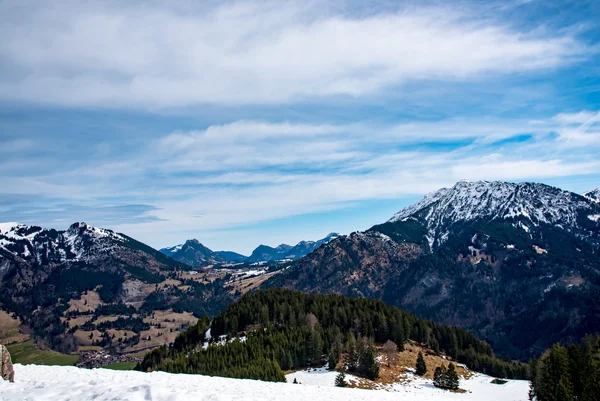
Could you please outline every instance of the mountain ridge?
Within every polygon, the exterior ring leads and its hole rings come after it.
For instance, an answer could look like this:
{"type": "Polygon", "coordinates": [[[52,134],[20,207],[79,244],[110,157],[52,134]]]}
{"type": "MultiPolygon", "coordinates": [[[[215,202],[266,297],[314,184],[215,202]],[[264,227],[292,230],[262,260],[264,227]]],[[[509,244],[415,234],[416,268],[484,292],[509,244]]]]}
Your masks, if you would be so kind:
{"type": "Polygon", "coordinates": [[[292,259],[297,259],[308,254],[323,244],[326,243],[339,236],[337,233],[330,233],[325,237],[316,241],[301,241],[295,245],[281,244],[275,247],[262,244],[255,248],[250,256],[246,256],[232,251],[213,251],[195,239],[188,240],[183,244],[160,249],[160,252],[178,261],[186,264],[190,266],[201,266],[211,264],[248,263],[278,261],[292,259]]]}
{"type": "Polygon", "coordinates": [[[449,188],[440,189],[396,213],[392,218],[365,231],[342,236],[297,261],[262,285],[266,288],[280,287],[315,293],[331,293],[380,299],[424,317],[446,324],[456,324],[473,331],[491,343],[502,354],[516,358],[526,359],[557,341],[576,342],[585,334],[600,330],[600,308],[594,302],[600,295],[600,222],[594,217],[600,214],[600,204],[584,196],[539,183],[463,182],[449,188]]]}

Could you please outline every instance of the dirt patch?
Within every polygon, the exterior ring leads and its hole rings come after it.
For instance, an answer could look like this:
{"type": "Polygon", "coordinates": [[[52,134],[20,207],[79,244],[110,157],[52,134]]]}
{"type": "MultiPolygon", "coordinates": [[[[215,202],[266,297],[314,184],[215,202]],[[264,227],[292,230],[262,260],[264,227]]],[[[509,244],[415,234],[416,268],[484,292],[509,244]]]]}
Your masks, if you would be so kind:
{"type": "Polygon", "coordinates": [[[22,342],[26,341],[31,337],[27,334],[23,333],[20,319],[18,317],[13,319],[12,315],[4,311],[0,310],[0,344],[6,345],[18,342],[22,342]]]}
{"type": "Polygon", "coordinates": [[[232,285],[232,289],[230,292],[232,294],[239,290],[243,294],[247,292],[255,289],[259,287],[263,283],[278,272],[270,272],[272,273],[267,273],[257,276],[247,278],[243,278],[238,281],[234,281],[232,285]]]}
{"type": "Polygon", "coordinates": [[[82,315],[77,317],[67,318],[61,317],[61,322],[65,322],[66,321],[70,329],[76,326],[81,326],[87,322],[93,319],[94,315],[82,315]]]}
{"type": "Polygon", "coordinates": [[[101,332],[97,330],[89,331],[84,331],[79,329],[74,332],[74,336],[76,340],[78,345],[87,346],[92,346],[94,341],[101,340],[102,336],[101,332]],[[93,334],[92,338],[89,337],[93,334]]]}
{"type": "Polygon", "coordinates": [[[404,351],[397,353],[397,364],[388,368],[387,363],[387,359],[385,355],[381,355],[380,374],[382,378],[389,374],[391,380],[396,376],[405,374],[414,370],[417,358],[419,352],[422,352],[424,357],[427,368],[427,372],[424,377],[432,380],[434,372],[437,367],[446,366],[451,362],[455,364],[458,375],[462,378],[469,378],[474,374],[462,365],[452,361],[445,356],[439,355],[434,351],[423,347],[413,342],[409,342],[404,345],[404,351]]]}
{"type": "MultiPolygon", "coordinates": [[[[427,368],[426,379],[433,379],[433,374],[436,368],[443,365],[446,366],[452,361],[443,356],[437,354],[432,350],[423,347],[413,342],[405,343],[404,351],[396,353],[396,363],[392,364],[388,367],[387,358],[382,351],[381,347],[378,347],[378,359],[380,368],[379,373],[379,378],[374,381],[362,378],[351,379],[347,381],[349,387],[365,389],[385,389],[396,383],[407,383],[411,381],[414,376],[414,372],[417,358],[419,352],[423,353],[427,368]]],[[[454,363],[458,374],[461,379],[467,379],[474,374],[462,365],[454,363]]],[[[465,392],[460,389],[456,392],[465,392]]]]}
{"type": "Polygon", "coordinates": [[[161,289],[167,286],[173,286],[177,287],[181,285],[182,284],[181,281],[173,279],[168,279],[158,284],[158,288],[161,289]]]}
{"type": "Polygon", "coordinates": [[[157,347],[164,344],[173,342],[179,333],[195,323],[199,320],[189,312],[181,313],[176,313],[171,310],[165,311],[154,311],[151,316],[144,318],[144,322],[151,325],[150,329],[145,331],[140,332],[140,339],[139,343],[124,350],[125,353],[135,353],[157,347]]]}
{"type": "Polygon", "coordinates": [[[65,313],[72,312],[94,312],[98,306],[103,305],[103,303],[97,291],[87,291],[87,293],[82,294],[80,299],[71,299],[68,303],[69,307],[65,313]]]}
{"type": "Polygon", "coordinates": [[[128,318],[127,316],[100,316],[92,323],[96,325],[105,322],[113,322],[117,320],[118,320],[119,317],[128,318]]]}

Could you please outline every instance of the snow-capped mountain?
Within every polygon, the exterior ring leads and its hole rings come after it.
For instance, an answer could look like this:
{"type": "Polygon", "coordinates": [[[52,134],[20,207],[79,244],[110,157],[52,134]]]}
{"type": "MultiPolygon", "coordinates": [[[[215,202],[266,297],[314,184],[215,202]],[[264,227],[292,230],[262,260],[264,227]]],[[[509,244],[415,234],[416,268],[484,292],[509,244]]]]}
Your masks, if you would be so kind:
{"type": "Polygon", "coordinates": [[[576,341],[587,333],[600,330],[599,311],[595,302],[600,291],[600,204],[593,200],[593,191],[581,195],[539,183],[477,182],[460,181],[450,188],[444,188],[427,195],[416,203],[401,210],[385,223],[376,225],[365,232],[341,236],[302,258],[264,283],[263,287],[283,287],[303,291],[377,298],[442,323],[459,325],[475,332],[492,343],[500,353],[525,360],[536,352],[558,341],[576,341]]]}
{"type": "MultiPolygon", "coordinates": [[[[41,339],[52,347],[70,353],[76,348],[76,342],[72,334],[60,319],[66,318],[70,300],[79,300],[90,291],[95,292],[103,304],[123,302],[140,306],[148,299],[161,307],[168,309],[172,303],[183,299],[184,295],[175,288],[164,290],[156,285],[182,270],[190,268],[167,257],[156,250],[123,234],[82,223],[75,223],[66,230],[45,229],[40,227],[13,223],[2,223],[0,227],[0,307],[15,313],[27,324],[36,338],[41,339]]],[[[194,303],[196,294],[185,294],[186,302],[194,303]]],[[[201,303],[195,302],[196,306],[203,307],[201,303]]],[[[203,294],[202,288],[197,294],[203,294]]]]}
{"type": "Polygon", "coordinates": [[[160,252],[179,262],[184,263],[190,266],[200,266],[215,263],[232,263],[244,261],[247,257],[234,252],[226,251],[213,251],[201,243],[196,239],[191,239],[182,244],[171,247],[160,249],[160,252]]]}
{"type": "Polygon", "coordinates": [[[15,223],[0,223],[0,248],[9,253],[24,260],[32,260],[39,264],[54,263],[60,263],[70,261],[83,261],[88,262],[100,256],[109,252],[117,246],[122,246],[129,242],[129,239],[110,230],[97,228],[82,222],[73,224],[66,231],[60,231],[15,223]]]}
{"type": "Polygon", "coordinates": [[[598,221],[599,205],[592,200],[593,192],[583,196],[540,183],[521,183],[477,181],[476,182],[460,181],[451,188],[443,188],[427,195],[420,201],[403,209],[393,216],[388,222],[395,223],[414,219],[425,227],[430,248],[443,243],[448,239],[452,225],[477,220],[508,220],[528,231],[542,224],[550,224],[567,229],[585,232],[589,222],[598,221]]]}
{"type": "Polygon", "coordinates": [[[600,203],[600,188],[596,188],[596,189],[591,190],[584,193],[583,196],[595,202],[600,203]]]}

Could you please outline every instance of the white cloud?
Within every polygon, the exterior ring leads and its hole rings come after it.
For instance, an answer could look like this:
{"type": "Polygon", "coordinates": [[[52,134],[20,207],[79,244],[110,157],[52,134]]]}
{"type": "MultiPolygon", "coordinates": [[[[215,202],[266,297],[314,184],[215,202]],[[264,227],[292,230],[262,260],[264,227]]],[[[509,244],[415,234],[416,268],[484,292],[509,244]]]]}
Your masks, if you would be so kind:
{"type": "Polygon", "coordinates": [[[0,79],[0,95],[7,100],[20,100],[72,106],[167,108],[209,103],[224,104],[254,104],[277,103],[334,96],[365,96],[411,81],[428,80],[461,80],[496,74],[506,74],[559,67],[585,57],[587,47],[568,33],[522,32],[502,22],[477,19],[465,11],[442,8],[404,8],[396,12],[377,13],[359,18],[334,12],[319,4],[307,6],[299,2],[228,3],[215,8],[195,6],[177,7],[158,2],[133,5],[127,2],[106,3],[70,1],[47,3],[12,0],[0,4],[0,36],[6,39],[0,42],[0,61],[4,65],[0,79]]]}
{"type": "MultiPolygon", "coordinates": [[[[4,185],[0,194],[22,194],[27,200],[40,199],[42,204],[31,217],[43,216],[44,207],[51,208],[56,201],[47,198],[60,198],[61,204],[81,204],[80,211],[92,210],[95,205],[147,205],[130,224],[126,214],[122,220],[109,220],[110,226],[156,246],[169,245],[169,238],[185,234],[190,237],[251,224],[310,213],[337,210],[373,200],[395,199],[400,200],[421,195],[463,179],[544,181],[559,178],[598,174],[600,162],[596,156],[600,151],[600,142],[581,141],[565,146],[565,133],[569,130],[577,130],[591,120],[561,115],[533,122],[515,119],[448,119],[435,122],[416,122],[392,125],[372,125],[362,122],[344,125],[257,121],[238,121],[197,130],[175,132],[141,143],[129,153],[107,154],[102,158],[63,153],[54,160],[46,153],[43,169],[35,153],[25,159],[32,163],[27,169],[13,170],[7,168],[23,159],[17,151],[0,160],[1,181],[4,185]],[[511,138],[525,133],[532,135],[526,142],[511,142],[511,138]],[[73,159],[69,164],[61,163],[62,158],[73,159]]],[[[255,247],[257,239],[248,237],[243,249],[255,247]]],[[[86,217],[70,214],[68,210],[63,214],[75,220],[86,217]]],[[[390,216],[382,216],[368,222],[374,224],[390,216]]],[[[592,135],[592,126],[582,135],[592,135]]],[[[317,227],[318,232],[329,230],[317,227]]],[[[594,111],[585,115],[596,116],[594,111]]]]}
{"type": "Polygon", "coordinates": [[[570,148],[574,148],[595,145],[600,145],[600,111],[596,112],[588,111],[583,111],[574,113],[562,113],[555,116],[554,120],[560,124],[557,130],[562,147],[570,148]]]}

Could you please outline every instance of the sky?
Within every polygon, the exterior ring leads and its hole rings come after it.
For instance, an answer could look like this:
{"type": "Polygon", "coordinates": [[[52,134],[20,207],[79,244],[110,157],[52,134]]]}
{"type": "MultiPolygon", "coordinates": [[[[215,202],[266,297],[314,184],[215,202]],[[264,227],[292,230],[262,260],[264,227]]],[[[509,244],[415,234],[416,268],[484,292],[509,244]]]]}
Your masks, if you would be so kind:
{"type": "Polygon", "coordinates": [[[180,1],[0,0],[0,163],[0,220],[64,229],[77,220],[119,231],[159,249],[196,238],[209,247],[249,254],[259,243],[273,245],[323,237],[330,232],[348,233],[378,224],[429,192],[465,180],[537,181],[580,193],[600,185],[600,1],[449,1],[180,1]]]}

